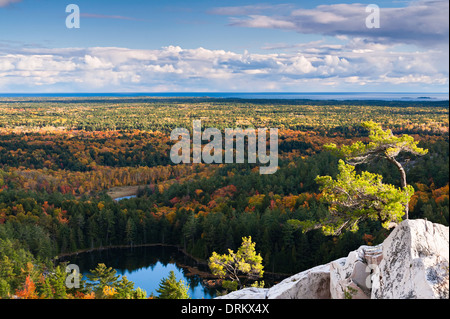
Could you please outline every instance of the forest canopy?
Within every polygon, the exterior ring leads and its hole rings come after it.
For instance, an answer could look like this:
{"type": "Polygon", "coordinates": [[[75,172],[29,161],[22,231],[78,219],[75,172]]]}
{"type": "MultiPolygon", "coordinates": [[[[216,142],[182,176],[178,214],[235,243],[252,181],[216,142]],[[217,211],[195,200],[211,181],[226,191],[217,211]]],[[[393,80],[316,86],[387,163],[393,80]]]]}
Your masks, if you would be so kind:
{"type": "MultiPolygon", "coordinates": [[[[447,225],[449,220],[449,167],[448,102],[395,102],[373,101],[368,102],[257,100],[190,98],[179,99],[137,98],[0,98],[0,298],[29,295],[38,298],[50,297],[50,290],[62,298],[131,296],[142,297],[144,292],[126,288],[132,284],[117,280],[101,287],[77,291],[60,287],[63,269],[54,268],[55,257],[83,250],[117,245],[172,244],[205,261],[213,254],[222,255],[238,250],[243,238],[251,238],[256,245],[265,273],[292,274],[341,257],[363,244],[374,245],[383,241],[391,231],[382,227],[383,220],[369,219],[360,222],[357,232],[343,231],[337,236],[326,235],[319,229],[304,233],[297,223],[314,224],[328,216],[331,203],[324,201],[319,176],[330,176],[322,182],[331,188],[339,175],[351,175],[362,183],[377,184],[382,175],[382,183],[394,187],[384,190],[394,196],[404,196],[392,189],[402,188],[400,172],[388,161],[378,159],[349,168],[338,161],[346,157],[323,147],[332,143],[338,148],[358,142],[370,145],[369,131],[360,125],[362,121],[374,121],[397,136],[407,134],[417,142],[416,147],[429,150],[427,154],[399,154],[396,158],[403,166],[414,194],[408,199],[409,218],[426,218],[430,221],[447,225]],[[279,129],[279,167],[274,175],[260,175],[257,164],[173,164],[170,160],[170,131],[177,126],[192,129],[193,119],[201,119],[203,126],[221,129],[236,127],[275,127],[279,129]],[[112,187],[135,187],[137,197],[116,202],[109,194],[112,187]],[[46,279],[48,273],[56,274],[46,279]]],[[[387,205],[385,209],[397,216],[396,209],[387,205]]]]}

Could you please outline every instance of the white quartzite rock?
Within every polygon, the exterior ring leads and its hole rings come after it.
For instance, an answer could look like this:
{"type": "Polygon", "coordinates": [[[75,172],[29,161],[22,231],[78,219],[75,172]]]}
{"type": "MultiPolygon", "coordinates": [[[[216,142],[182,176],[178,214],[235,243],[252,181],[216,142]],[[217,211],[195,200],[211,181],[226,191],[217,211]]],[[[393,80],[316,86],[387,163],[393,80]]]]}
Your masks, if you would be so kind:
{"type": "Polygon", "coordinates": [[[382,249],[381,244],[377,246],[362,246],[356,250],[349,253],[347,257],[341,258],[330,263],[330,294],[332,299],[343,299],[347,298],[358,299],[369,299],[372,282],[373,271],[381,261],[382,253],[382,249]]]}
{"type": "Polygon", "coordinates": [[[247,288],[232,292],[224,296],[217,297],[216,299],[330,299],[329,278],[329,264],[315,267],[294,275],[285,279],[281,282],[273,286],[269,289],[265,288],[247,288]]]}
{"type": "Polygon", "coordinates": [[[256,288],[252,287],[250,288],[246,288],[235,291],[230,293],[223,296],[216,297],[215,299],[266,299],[266,295],[268,290],[270,289],[266,288],[256,288]]]}
{"type": "Polygon", "coordinates": [[[285,279],[281,282],[275,285],[268,290],[267,297],[269,299],[330,299],[330,265],[328,264],[315,267],[302,272],[285,279]]]}
{"type": "Polygon", "coordinates": [[[372,299],[404,299],[411,298],[426,299],[449,298],[449,227],[423,220],[406,220],[398,225],[383,243],[383,259],[373,275],[374,280],[371,295],[372,299]]]}
{"type": "Polygon", "coordinates": [[[394,299],[417,298],[423,299],[438,298],[449,298],[449,227],[419,219],[417,220],[406,220],[399,224],[382,244],[377,246],[362,246],[345,257],[326,264],[312,268],[287,278],[270,288],[246,288],[218,298],[229,299],[336,299],[350,298],[355,299],[394,299]]]}

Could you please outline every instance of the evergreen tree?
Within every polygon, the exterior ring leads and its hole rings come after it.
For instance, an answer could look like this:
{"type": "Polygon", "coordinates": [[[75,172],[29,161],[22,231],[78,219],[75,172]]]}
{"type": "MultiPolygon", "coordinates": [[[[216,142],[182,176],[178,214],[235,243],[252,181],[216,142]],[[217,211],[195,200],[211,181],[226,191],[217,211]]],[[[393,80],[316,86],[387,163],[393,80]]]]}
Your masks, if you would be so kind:
{"type": "Polygon", "coordinates": [[[392,185],[382,183],[382,176],[363,171],[360,175],[356,174],[354,166],[346,164],[340,159],[339,166],[340,172],[335,181],[329,176],[319,176],[315,179],[321,186],[322,194],[324,200],[330,203],[329,210],[330,214],[326,219],[322,220],[322,228],[326,234],[338,235],[345,229],[356,231],[360,222],[367,219],[377,220],[381,221],[383,227],[389,228],[391,223],[400,223],[404,213],[404,207],[407,206],[410,199],[414,192],[413,186],[409,186],[399,189],[392,185]]]}
{"type": "MultiPolygon", "coordinates": [[[[401,176],[400,185],[410,198],[414,193],[408,193],[410,189],[407,184],[406,174],[405,170],[397,157],[401,153],[407,152],[416,155],[425,155],[428,150],[417,147],[418,141],[414,141],[414,138],[405,134],[400,137],[394,136],[391,130],[383,130],[381,126],[372,121],[362,122],[362,126],[369,129],[369,135],[370,141],[367,145],[360,141],[349,146],[343,145],[338,152],[345,157],[349,164],[356,165],[370,162],[377,158],[382,158],[386,159],[391,163],[395,165],[401,176]]],[[[405,218],[408,219],[409,215],[409,209],[408,202],[403,202],[405,218]]],[[[337,150],[336,144],[329,144],[324,147],[333,150],[337,150]]]]}
{"type": "Polygon", "coordinates": [[[107,267],[104,263],[99,263],[95,269],[89,271],[91,273],[86,275],[90,282],[86,283],[88,287],[92,287],[97,296],[101,296],[101,294],[105,287],[111,287],[113,288],[117,286],[118,282],[119,275],[116,275],[116,270],[112,269],[111,267],[107,267]]]}
{"type": "Polygon", "coordinates": [[[228,249],[229,254],[218,255],[215,251],[209,259],[209,267],[212,273],[222,278],[229,278],[232,282],[237,283],[236,287],[242,288],[243,285],[239,276],[243,275],[252,280],[255,280],[262,277],[264,272],[262,262],[262,258],[260,254],[256,254],[255,247],[255,243],[252,242],[251,237],[243,237],[241,246],[238,249],[236,253],[232,250],[228,249]]]}
{"type": "Polygon", "coordinates": [[[135,292],[134,287],[134,283],[128,280],[126,276],[123,276],[119,282],[118,280],[116,291],[117,289],[117,298],[124,299],[132,299],[135,292]]]}
{"type": "Polygon", "coordinates": [[[190,299],[188,291],[189,291],[189,286],[187,285],[180,279],[177,283],[175,273],[171,270],[168,278],[163,278],[160,283],[159,288],[157,291],[159,294],[158,299],[190,299]]]}

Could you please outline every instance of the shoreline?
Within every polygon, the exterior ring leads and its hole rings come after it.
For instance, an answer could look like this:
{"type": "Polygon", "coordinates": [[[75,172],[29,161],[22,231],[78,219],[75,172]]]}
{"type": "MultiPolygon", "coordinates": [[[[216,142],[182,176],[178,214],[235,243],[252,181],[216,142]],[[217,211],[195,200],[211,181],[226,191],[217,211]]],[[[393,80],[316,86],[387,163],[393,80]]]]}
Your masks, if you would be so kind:
{"type": "Polygon", "coordinates": [[[106,193],[109,196],[114,200],[118,200],[116,199],[129,196],[137,196],[138,193],[140,189],[145,189],[145,187],[149,187],[151,185],[149,184],[145,184],[143,185],[137,185],[123,186],[119,186],[113,187],[108,189],[106,193]]]}
{"type": "Polygon", "coordinates": [[[170,247],[177,248],[181,252],[187,256],[195,260],[197,263],[207,265],[207,262],[188,253],[183,249],[177,245],[160,243],[151,243],[149,244],[127,245],[112,245],[92,248],[82,249],[72,252],[63,253],[59,254],[52,259],[52,261],[56,261],[62,258],[80,254],[85,253],[89,253],[91,252],[111,249],[121,249],[139,247],[155,247],[159,246],[164,247],[170,247]]]}
{"type": "MultiPolygon", "coordinates": [[[[205,266],[208,266],[208,262],[200,258],[196,257],[189,253],[179,246],[173,244],[155,243],[150,244],[128,245],[115,245],[105,246],[94,248],[83,249],[72,252],[64,253],[58,255],[51,259],[52,263],[57,263],[59,259],[71,256],[75,256],[79,254],[90,253],[96,251],[106,250],[111,249],[122,249],[142,247],[169,247],[176,248],[180,252],[192,259],[198,264],[205,266]]],[[[219,279],[219,277],[207,272],[202,271],[195,267],[179,264],[177,265],[185,269],[188,271],[188,276],[198,275],[201,279],[219,279]]],[[[281,280],[295,274],[276,273],[268,271],[265,271],[264,274],[269,276],[273,279],[277,279],[281,280]]]]}

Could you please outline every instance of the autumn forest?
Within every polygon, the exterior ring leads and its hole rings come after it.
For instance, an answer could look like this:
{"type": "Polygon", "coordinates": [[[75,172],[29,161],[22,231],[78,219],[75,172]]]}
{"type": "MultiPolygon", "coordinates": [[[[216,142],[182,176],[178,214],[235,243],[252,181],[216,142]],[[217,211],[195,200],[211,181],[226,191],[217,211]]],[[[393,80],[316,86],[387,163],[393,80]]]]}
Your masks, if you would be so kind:
{"type": "MultiPolygon", "coordinates": [[[[368,141],[368,130],[361,126],[362,121],[373,121],[397,135],[408,134],[415,139],[420,147],[429,150],[424,156],[400,154],[399,158],[407,173],[407,182],[415,189],[409,203],[409,218],[423,218],[449,226],[449,102],[276,100],[200,98],[98,97],[30,97],[12,98],[2,97],[0,101],[0,298],[141,298],[144,294],[128,282],[116,282],[114,293],[105,288],[99,292],[87,286],[80,290],[64,287],[65,272],[56,257],[75,252],[110,246],[156,244],[172,245],[201,260],[207,260],[213,252],[226,253],[228,248],[237,249],[243,237],[252,236],[266,272],[289,275],[343,256],[361,245],[374,245],[383,241],[390,233],[378,220],[365,220],[356,231],[345,231],[338,235],[327,235],[319,229],[308,231],[294,225],[291,220],[317,222],[327,216],[329,204],[323,200],[316,177],[327,175],[334,177],[338,174],[339,155],[323,146],[332,143],[339,146],[368,141]],[[273,175],[260,175],[257,164],[173,164],[169,155],[173,143],[169,133],[178,126],[192,130],[192,120],[201,120],[203,128],[279,128],[278,169],[273,175]],[[126,200],[116,201],[120,189],[137,196],[126,200]]],[[[398,171],[388,161],[378,160],[356,168],[383,175],[383,182],[400,187],[398,171]]]]}

